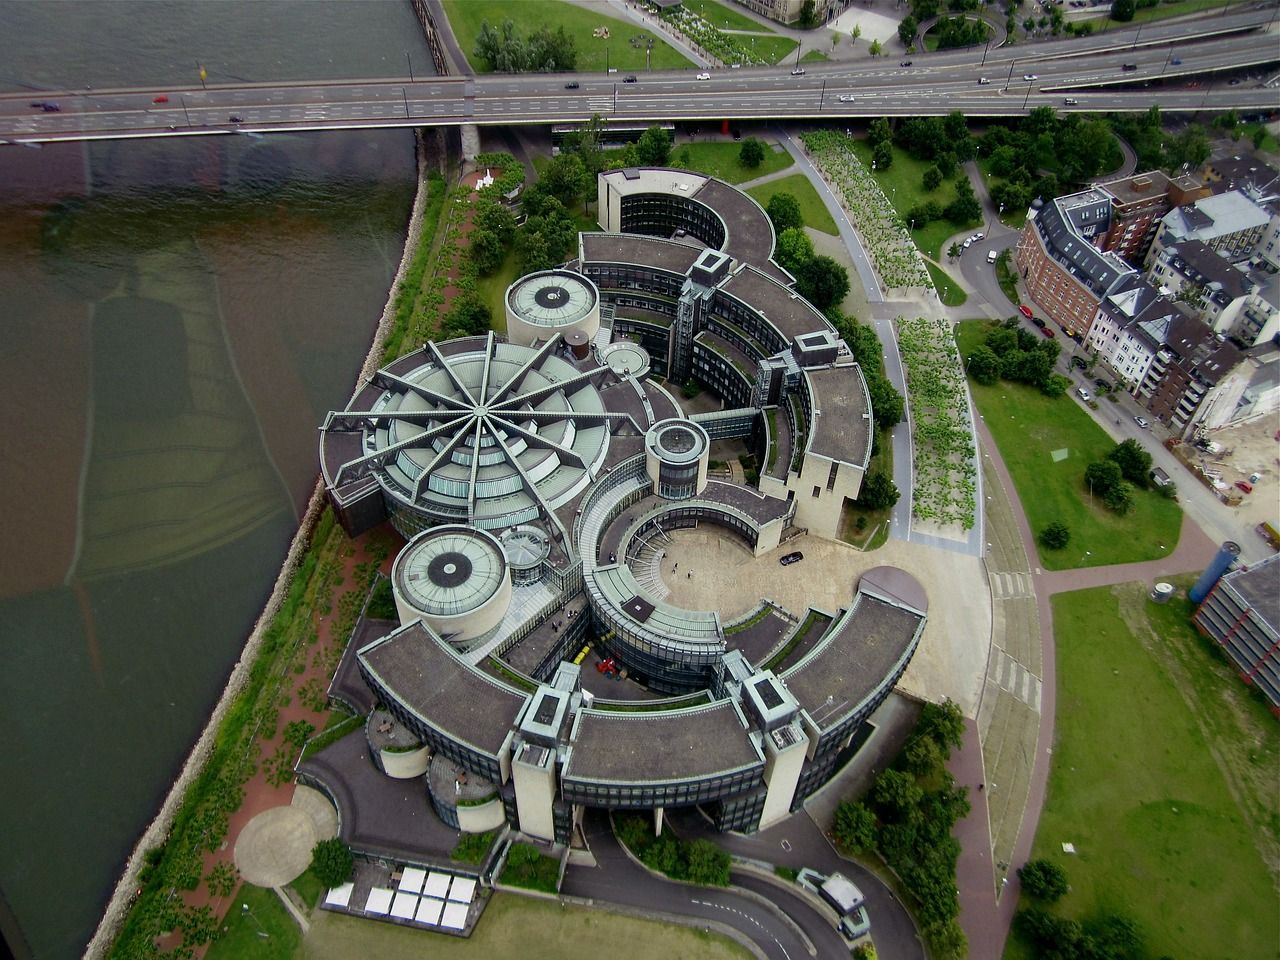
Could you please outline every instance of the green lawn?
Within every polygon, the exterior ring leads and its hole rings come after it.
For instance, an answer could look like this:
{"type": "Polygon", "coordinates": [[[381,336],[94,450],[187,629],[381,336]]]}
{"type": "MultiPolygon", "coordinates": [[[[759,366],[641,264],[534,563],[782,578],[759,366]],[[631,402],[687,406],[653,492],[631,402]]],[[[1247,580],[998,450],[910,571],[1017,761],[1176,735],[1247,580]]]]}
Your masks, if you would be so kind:
{"type": "Polygon", "coordinates": [[[799,205],[805,225],[832,236],[838,236],[838,229],[833,218],[806,175],[802,174],[796,174],[774,180],[748,189],[747,192],[764,208],[775,193],[790,193],[795,197],[799,205]]]}
{"type": "Polygon", "coordinates": [[[741,142],[719,141],[684,144],[672,151],[671,162],[674,166],[691,170],[735,184],[789,168],[794,162],[786,150],[775,150],[771,143],[766,142],[764,159],[758,167],[752,168],[743,166],[738,159],[741,148],[741,142]]]}
{"type": "Polygon", "coordinates": [[[811,49],[802,54],[801,58],[801,62],[824,62],[830,59],[826,53],[818,49],[811,49]]]}
{"type": "Polygon", "coordinates": [[[776,36],[744,36],[740,35],[736,38],[741,47],[773,64],[779,63],[793,54],[798,46],[797,42],[788,37],[776,36]]]}
{"type": "Polygon", "coordinates": [[[313,909],[326,888],[317,876],[309,868],[289,884],[302,898],[309,908],[313,909]]]}
{"type": "MultiPolygon", "coordinates": [[[[1072,397],[1047,398],[1036,389],[1004,380],[989,388],[969,382],[975,403],[990,429],[1012,477],[1032,531],[1037,533],[1055,519],[1066,523],[1072,535],[1068,547],[1059,551],[1041,550],[1040,561],[1044,568],[1053,570],[1150,560],[1173,552],[1180,534],[1182,512],[1178,504],[1151,491],[1135,490],[1134,507],[1123,517],[1105,508],[1097,497],[1092,503],[1082,477],[1087,465],[1108,453],[1115,444],[1072,397]],[[1066,450],[1066,458],[1054,462],[1051,452],[1066,450]]],[[[983,321],[966,321],[956,328],[962,358],[980,342],[985,332],[983,321]]]]}
{"type": "Polygon", "coordinates": [[[518,957],[522,960],[594,960],[604,954],[612,960],[649,960],[656,957],[707,960],[750,960],[751,954],[729,938],[682,925],[623,916],[601,909],[566,905],[504,893],[495,894],[471,937],[467,939],[327,912],[316,913],[299,956],[302,960],[350,960],[355,957],[376,957],[380,960],[416,960],[423,957],[445,959],[461,957],[487,960],[518,957]]]}
{"type": "MultiPolygon", "coordinates": [[[[1275,720],[1247,694],[1232,671],[1188,624],[1189,603],[1180,598],[1161,608],[1147,601],[1145,583],[1059,594],[1053,598],[1059,684],[1055,749],[1047,796],[1032,855],[1048,858],[1067,870],[1071,890],[1054,910],[1080,920],[1105,912],[1127,915],[1141,926],[1148,958],[1164,955],[1205,960],[1275,957],[1280,931],[1274,883],[1252,838],[1256,830],[1275,838],[1276,771],[1280,758],[1275,720]],[[1063,853],[1062,842],[1074,843],[1076,855],[1063,853]]],[[[1006,952],[1007,960],[1031,960],[1031,951],[1015,937],[1006,952]]]]}
{"type": "Polygon", "coordinates": [[[942,269],[931,262],[925,260],[925,265],[932,279],[941,301],[946,306],[962,306],[967,300],[967,295],[961,287],[942,269]]]}
{"type": "Polygon", "coordinates": [[[697,14],[720,30],[737,30],[761,33],[772,33],[771,28],[749,17],[727,4],[711,0],[684,0],[683,7],[697,14]]]}
{"type": "Polygon", "coordinates": [[[513,249],[508,254],[502,265],[492,276],[479,278],[477,292],[489,307],[491,315],[491,327],[496,333],[505,336],[506,332],[505,301],[506,290],[521,274],[516,254],[513,249]]]}
{"type": "MultiPolygon", "coordinates": [[[[932,199],[944,208],[955,199],[954,179],[965,175],[959,166],[953,179],[945,181],[933,191],[924,191],[922,184],[923,174],[932,164],[914,158],[894,146],[892,163],[888,170],[872,170],[872,175],[899,214],[905,218],[906,213],[918,204],[932,199]]],[[[946,239],[966,228],[942,219],[930,223],[923,228],[912,231],[911,235],[918,248],[926,255],[936,260],[941,260],[942,246],[946,239]]],[[[872,164],[872,152],[865,139],[854,139],[853,149],[870,172],[872,164]]]]}
{"type": "Polygon", "coordinates": [[[553,30],[562,26],[576,42],[578,72],[605,72],[607,47],[608,66],[623,71],[634,71],[646,68],[646,50],[631,46],[631,37],[655,38],[651,64],[653,70],[686,68],[694,65],[667,43],[662,36],[631,23],[559,0],[520,0],[517,12],[509,0],[443,0],[450,23],[460,46],[475,70],[480,73],[490,72],[488,65],[474,58],[475,41],[483,22],[487,20],[497,28],[508,17],[515,19],[524,37],[532,29],[545,25],[553,30]],[[612,35],[608,41],[592,37],[592,30],[601,26],[607,27],[612,35]]]}
{"type": "Polygon", "coordinates": [[[1172,17],[1205,12],[1214,8],[1240,5],[1238,0],[1177,0],[1177,2],[1163,2],[1152,8],[1138,9],[1131,23],[1121,23],[1110,20],[1109,16],[1097,17],[1083,22],[1093,22],[1095,34],[1115,29],[1120,29],[1153,20],[1166,19],[1172,17]]]}
{"type": "Polygon", "coordinates": [[[206,960],[242,960],[249,957],[262,960],[291,960],[297,950],[301,938],[298,927],[273,890],[244,883],[235,894],[220,927],[224,931],[205,954],[206,960]],[[242,907],[246,904],[250,907],[247,912],[242,907]]]}

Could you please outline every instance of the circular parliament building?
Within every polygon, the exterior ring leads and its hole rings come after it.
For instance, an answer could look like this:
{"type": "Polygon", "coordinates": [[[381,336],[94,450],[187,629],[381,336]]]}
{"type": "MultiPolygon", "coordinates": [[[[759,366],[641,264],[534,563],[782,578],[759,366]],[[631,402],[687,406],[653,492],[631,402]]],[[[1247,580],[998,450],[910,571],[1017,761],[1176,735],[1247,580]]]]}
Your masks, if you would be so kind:
{"type": "Polygon", "coordinates": [[[320,459],[327,496],[342,526],[353,536],[388,521],[406,541],[389,578],[396,621],[361,617],[330,693],[370,717],[360,769],[329,758],[342,742],[303,761],[298,776],[334,798],[347,842],[370,856],[413,856],[418,839],[378,824],[368,777],[417,782],[444,824],[467,831],[507,823],[530,837],[567,843],[587,807],[655,811],[697,804],[722,830],[756,831],[795,812],[857,748],[859,730],[900,679],[918,645],[928,614],[926,593],[909,573],[883,565],[864,572],[840,611],[783,610],[767,601],[727,625],[717,611],[675,606],[661,563],[673,532],[710,525],[761,558],[799,532],[834,539],[845,500],[857,498],[872,450],[873,415],[863,373],[827,318],[795,292],[792,277],[773,261],[773,226],[756,201],[723,182],[677,169],[627,168],[597,178],[601,231],[580,234],[574,260],[513,282],[505,295],[507,333],[429,343],[381,369],[321,428],[320,459]],[[749,484],[716,467],[714,446],[730,441],[762,465],[749,484]],[[670,385],[691,380],[718,400],[690,413],[670,385]]]}

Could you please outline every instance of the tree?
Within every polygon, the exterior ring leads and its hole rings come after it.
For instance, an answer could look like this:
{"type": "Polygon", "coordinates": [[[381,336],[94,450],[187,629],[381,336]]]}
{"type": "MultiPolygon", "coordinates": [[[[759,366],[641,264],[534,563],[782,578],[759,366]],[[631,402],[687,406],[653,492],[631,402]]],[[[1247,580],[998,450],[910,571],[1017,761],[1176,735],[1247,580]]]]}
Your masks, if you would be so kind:
{"type": "Polygon", "coordinates": [[[869,55],[874,57],[881,55],[883,47],[881,43],[878,39],[874,39],[869,46],[869,55]]]}
{"type": "Polygon", "coordinates": [[[802,29],[809,29],[813,27],[817,24],[816,6],[816,0],[804,0],[801,6],[799,17],[799,24],[802,29]]]}
{"type": "Polygon", "coordinates": [[[506,206],[490,198],[481,198],[476,205],[472,220],[475,227],[492,232],[503,245],[511,244],[516,228],[515,217],[506,206]]]}
{"type": "Polygon", "coordinates": [[[878,777],[872,790],[872,798],[876,807],[882,814],[884,819],[899,822],[907,820],[923,798],[924,792],[912,775],[904,771],[887,769],[878,777]]]}
{"type": "Polygon", "coordinates": [[[1119,485],[1123,482],[1123,474],[1118,464],[1111,460],[1101,460],[1089,464],[1085,471],[1085,480],[1089,487],[1092,494],[1102,496],[1119,485]]]}
{"type": "Polygon", "coordinates": [[[314,725],[305,720],[297,720],[286,724],[283,734],[284,741],[301,750],[315,729],[314,725]]]}
{"type": "Polygon", "coordinates": [[[776,248],[776,261],[785,269],[794,274],[802,264],[814,257],[814,249],[812,241],[806,233],[800,228],[793,227],[785,230],[779,235],[776,248]]]}
{"type": "Polygon", "coordinates": [[[822,310],[840,303],[848,293],[850,288],[847,270],[833,259],[824,255],[814,257],[800,265],[796,273],[796,290],[812,304],[822,310]]]}
{"type": "Polygon", "coordinates": [[[936,165],[925,170],[922,176],[922,185],[925,191],[933,191],[940,185],[943,179],[941,174],[936,165]]]}
{"type": "Polygon", "coordinates": [[[739,159],[743,166],[754,169],[760,165],[765,155],[763,144],[757,138],[751,137],[743,141],[739,155],[739,159]]]}
{"type": "Polygon", "coordinates": [[[954,242],[947,248],[947,254],[950,259],[954,260],[962,255],[963,249],[959,243],[954,242]]]}
{"type": "Polygon", "coordinates": [[[333,838],[319,842],[313,847],[312,854],[311,870],[325,887],[332,888],[340,886],[350,879],[354,863],[351,851],[341,839],[333,838]]]}
{"type": "Polygon", "coordinates": [[[798,201],[794,195],[784,192],[773,194],[766,207],[766,212],[774,225],[775,232],[779,234],[789,229],[803,227],[803,219],[798,201]]]}
{"type": "Polygon", "coordinates": [[[861,28],[859,24],[855,24],[850,31],[851,40],[855,42],[861,37],[862,33],[861,28]]]}
{"type": "Polygon", "coordinates": [[[1111,450],[1107,455],[1107,459],[1113,461],[1119,466],[1124,479],[1140,488],[1146,488],[1152,467],[1152,456],[1135,439],[1127,439],[1111,450]]]}
{"type": "Polygon", "coordinates": [[[873,163],[876,169],[881,170],[886,170],[891,167],[893,160],[893,151],[889,142],[882,142],[873,147],[873,163]]]}
{"type": "Polygon", "coordinates": [[[947,207],[945,213],[947,219],[958,226],[978,221],[981,217],[981,206],[967,178],[962,177],[955,183],[956,197],[947,207]]]}
{"type": "Polygon", "coordinates": [[[836,808],[833,821],[833,833],[836,841],[850,853],[857,854],[873,848],[875,843],[876,817],[863,802],[842,801],[836,808]]]}
{"type": "Polygon", "coordinates": [[[957,749],[961,746],[964,730],[964,718],[957,704],[949,698],[938,704],[929,702],[924,705],[915,732],[919,735],[932,738],[944,748],[949,756],[949,749],[957,749]]]}
{"type": "Polygon", "coordinates": [[[914,15],[908,14],[900,23],[898,30],[898,36],[903,45],[910,48],[916,39],[919,24],[914,15]]]}
{"type": "Polygon", "coordinates": [[[489,306],[475,293],[464,293],[455,300],[449,313],[445,319],[444,326],[451,336],[473,336],[485,333],[489,329],[492,317],[489,306]]]}
{"type": "Polygon", "coordinates": [[[900,493],[892,480],[885,473],[877,472],[869,475],[865,480],[856,503],[863,508],[869,510],[878,510],[890,508],[896,504],[900,497],[900,493]]]}
{"type": "Polygon", "coordinates": [[[988,386],[996,383],[1000,376],[1001,368],[1000,359],[990,347],[984,344],[975,347],[966,360],[966,367],[969,374],[977,383],[988,386]]]}
{"type": "Polygon", "coordinates": [[[943,769],[946,761],[941,747],[932,737],[915,736],[909,739],[903,750],[903,757],[907,769],[918,777],[928,777],[943,769]]]}
{"type": "Polygon", "coordinates": [[[1040,390],[1043,395],[1052,398],[1063,396],[1069,388],[1071,383],[1070,379],[1060,374],[1050,372],[1040,384],[1040,390]]]}
{"type": "Polygon", "coordinates": [[[904,412],[904,402],[902,396],[885,377],[878,375],[874,368],[864,369],[864,376],[872,404],[873,414],[876,425],[879,429],[888,429],[900,422],[904,412]]]}
{"type": "Polygon", "coordinates": [[[636,144],[637,158],[640,164],[648,166],[662,166],[667,164],[671,148],[671,142],[669,134],[661,127],[655,125],[648,128],[640,137],[636,144]]]}
{"type": "Polygon", "coordinates": [[[1068,544],[1070,539],[1070,531],[1066,524],[1059,521],[1054,521],[1045,526],[1038,535],[1038,541],[1044,548],[1056,550],[1065,548],[1068,544]]]}
{"type": "Polygon", "coordinates": [[[584,196],[593,183],[593,179],[582,160],[576,153],[562,152],[550,160],[544,169],[539,179],[539,186],[558,200],[567,208],[571,207],[580,197],[584,196]]]}
{"type": "Polygon", "coordinates": [[[867,141],[873,148],[881,143],[891,142],[893,137],[892,127],[889,120],[884,117],[878,117],[869,124],[866,137],[867,141]]]}
{"type": "Polygon", "coordinates": [[[479,274],[487,276],[493,273],[501,266],[506,254],[505,248],[497,236],[490,231],[478,228],[472,231],[469,238],[468,256],[479,274]]]}
{"type": "Polygon", "coordinates": [[[1120,483],[1106,492],[1103,497],[1104,504],[1112,511],[1122,515],[1127,514],[1133,505],[1133,485],[1126,481],[1121,481],[1120,483]]]}
{"type": "Polygon", "coordinates": [[[1117,22],[1128,22],[1132,21],[1136,12],[1136,0],[1113,0],[1110,17],[1117,22]]]}
{"type": "Polygon", "coordinates": [[[1017,871],[1023,890],[1030,896],[1050,903],[1056,901],[1066,894],[1069,888],[1065,870],[1059,865],[1047,859],[1042,858],[1028,862],[1017,871]]]}

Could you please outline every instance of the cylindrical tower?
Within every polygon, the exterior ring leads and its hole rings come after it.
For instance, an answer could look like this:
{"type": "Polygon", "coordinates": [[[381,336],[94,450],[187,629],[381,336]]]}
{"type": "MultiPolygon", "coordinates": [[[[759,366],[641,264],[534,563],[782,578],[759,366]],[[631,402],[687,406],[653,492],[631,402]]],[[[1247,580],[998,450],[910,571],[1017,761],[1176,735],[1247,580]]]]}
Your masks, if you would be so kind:
{"type": "Polygon", "coordinates": [[[657,493],[664,498],[675,500],[692,498],[706,487],[710,440],[704,428],[692,421],[673,419],[661,420],[650,428],[645,436],[646,469],[657,493]]]}
{"type": "Polygon", "coordinates": [[[511,571],[512,581],[517,584],[530,583],[539,580],[543,571],[543,564],[550,555],[551,545],[549,538],[543,531],[532,525],[523,525],[504,531],[499,538],[511,571]]]}
{"type": "Polygon", "coordinates": [[[1238,543],[1231,541],[1225,541],[1213,559],[1207,566],[1204,572],[1189,592],[1189,599],[1196,604],[1201,603],[1214,587],[1222,575],[1226,573],[1238,557],[1241,549],[1238,543]]]}
{"type": "Polygon", "coordinates": [[[588,343],[600,329],[600,309],[599,292],[593,281],[574,271],[558,269],[532,273],[514,282],[506,291],[505,306],[508,340],[513,343],[528,346],[538,341],[546,341],[558,333],[567,336],[576,331],[585,334],[588,343]]]}
{"type": "Polygon", "coordinates": [[[443,525],[428,530],[411,540],[396,558],[392,571],[393,594],[402,625],[420,618],[438,634],[456,646],[485,634],[498,624],[507,611],[511,596],[510,569],[499,540],[485,531],[460,525],[443,525]]]}

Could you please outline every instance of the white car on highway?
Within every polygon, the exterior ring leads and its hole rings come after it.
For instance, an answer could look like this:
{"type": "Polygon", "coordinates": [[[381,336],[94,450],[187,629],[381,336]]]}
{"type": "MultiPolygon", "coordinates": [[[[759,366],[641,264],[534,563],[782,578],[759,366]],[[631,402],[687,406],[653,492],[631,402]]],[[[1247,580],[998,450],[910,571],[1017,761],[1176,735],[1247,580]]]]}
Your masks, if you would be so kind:
{"type": "Polygon", "coordinates": [[[711,75],[707,72],[702,72],[697,75],[697,80],[711,80],[711,75]]]}
{"type": "Polygon", "coordinates": [[[839,101],[843,103],[853,102],[855,99],[855,95],[851,94],[843,94],[839,96],[839,101]]]}

